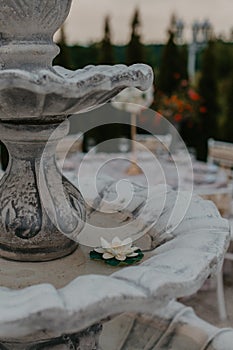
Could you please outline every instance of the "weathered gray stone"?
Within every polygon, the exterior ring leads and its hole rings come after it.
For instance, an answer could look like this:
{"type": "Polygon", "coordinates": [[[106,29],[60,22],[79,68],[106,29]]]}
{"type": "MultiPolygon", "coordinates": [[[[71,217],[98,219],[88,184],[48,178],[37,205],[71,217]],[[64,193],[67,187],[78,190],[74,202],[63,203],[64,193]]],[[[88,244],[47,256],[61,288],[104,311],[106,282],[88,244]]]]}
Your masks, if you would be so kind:
{"type": "Polygon", "coordinates": [[[146,89],[152,84],[153,76],[151,68],[145,65],[135,65],[128,68],[123,65],[94,67],[90,66],[73,72],[61,67],[52,67],[52,60],[59,50],[52,40],[53,35],[66,18],[70,8],[71,0],[1,0],[0,18],[0,66],[0,138],[8,148],[10,155],[9,166],[0,184],[0,255],[5,258],[26,261],[38,261],[54,259],[71,253],[78,244],[70,239],[78,235],[85,221],[85,206],[80,192],[58,171],[54,155],[57,143],[68,131],[67,117],[71,114],[90,109],[106,102],[124,88],[130,86],[146,89]]]}

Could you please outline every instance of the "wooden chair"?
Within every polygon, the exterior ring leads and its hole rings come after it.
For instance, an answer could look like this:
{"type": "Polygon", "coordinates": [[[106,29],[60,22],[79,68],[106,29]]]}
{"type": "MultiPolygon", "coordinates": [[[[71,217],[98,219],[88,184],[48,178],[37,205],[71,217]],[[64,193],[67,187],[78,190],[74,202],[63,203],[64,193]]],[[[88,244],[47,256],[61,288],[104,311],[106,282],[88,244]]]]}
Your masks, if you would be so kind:
{"type": "Polygon", "coordinates": [[[213,139],[209,139],[208,142],[208,163],[213,163],[225,168],[230,178],[232,178],[233,158],[233,144],[227,142],[217,141],[213,139]]]}
{"type": "MultiPolygon", "coordinates": [[[[208,139],[208,163],[216,164],[222,167],[226,170],[230,183],[232,183],[233,154],[233,144],[227,142],[217,141],[213,139],[208,139]]],[[[224,271],[220,270],[217,276],[217,294],[219,314],[221,320],[225,320],[227,317],[224,294],[223,272],[224,271]]],[[[231,194],[231,201],[229,205],[228,215],[223,215],[229,219],[231,225],[233,228],[232,211],[232,191],[231,194]]],[[[229,251],[225,255],[225,259],[228,260],[233,261],[233,253],[229,251]]],[[[233,242],[233,235],[231,232],[231,239],[233,242]]]]}

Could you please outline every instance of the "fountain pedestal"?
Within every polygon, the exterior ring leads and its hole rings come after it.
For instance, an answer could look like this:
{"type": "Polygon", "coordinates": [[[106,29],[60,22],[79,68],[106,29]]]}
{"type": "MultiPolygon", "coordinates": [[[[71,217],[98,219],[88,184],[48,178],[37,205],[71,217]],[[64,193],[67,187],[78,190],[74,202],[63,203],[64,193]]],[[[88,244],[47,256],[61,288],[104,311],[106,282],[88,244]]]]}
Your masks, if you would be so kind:
{"type": "Polygon", "coordinates": [[[69,127],[68,121],[60,124],[26,124],[18,125],[14,123],[0,123],[0,137],[6,145],[10,154],[10,162],[7,170],[1,182],[0,194],[1,200],[0,209],[1,213],[0,228],[0,256],[12,259],[26,261],[40,261],[49,260],[67,255],[73,251],[77,245],[75,241],[68,238],[70,233],[80,232],[85,222],[84,202],[80,193],[59,171],[56,165],[55,154],[57,142],[67,134],[69,127]]]}

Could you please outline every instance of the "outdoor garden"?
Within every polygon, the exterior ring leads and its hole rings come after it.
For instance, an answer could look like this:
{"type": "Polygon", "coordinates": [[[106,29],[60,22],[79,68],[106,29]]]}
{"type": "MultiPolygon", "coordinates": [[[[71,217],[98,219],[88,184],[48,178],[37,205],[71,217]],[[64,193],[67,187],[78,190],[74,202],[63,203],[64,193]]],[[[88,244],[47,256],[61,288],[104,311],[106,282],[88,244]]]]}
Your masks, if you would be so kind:
{"type": "MultiPolygon", "coordinates": [[[[61,29],[59,43],[61,54],[56,58],[55,63],[73,69],[81,68],[89,64],[115,64],[121,63],[129,65],[140,62],[150,64],[155,72],[154,101],[151,108],[164,116],[178,127],[179,131],[187,146],[196,149],[197,159],[206,160],[207,154],[207,140],[211,138],[229,142],[233,142],[233,57],[233,37],[229,34],[228,38],[218,37],[210,23],[201,23],[198,28],[194,23],[192,28],[193,34],[192,43],[185,43],[182,36],[182,26],[173,14],[167,29],[167,42],[163,44],[154,44],[146,45],[142,43],[141,33],[142,29],[139,10],[136,10],[131,20],[131,38],[127,45],[117,46],[112,44],[111,31],[111,17],[106,17],[104,25],[103,39],[99,42],[93,43],[86,47],[77,45],[71,46],[66,45],[65,26],[61,29]],[[195,63],[194,72],[189,72],[189,65],[191,45],[195,45],[195,63]]],[[[158,118],[157,113],[154,118],[158,118]]]]}

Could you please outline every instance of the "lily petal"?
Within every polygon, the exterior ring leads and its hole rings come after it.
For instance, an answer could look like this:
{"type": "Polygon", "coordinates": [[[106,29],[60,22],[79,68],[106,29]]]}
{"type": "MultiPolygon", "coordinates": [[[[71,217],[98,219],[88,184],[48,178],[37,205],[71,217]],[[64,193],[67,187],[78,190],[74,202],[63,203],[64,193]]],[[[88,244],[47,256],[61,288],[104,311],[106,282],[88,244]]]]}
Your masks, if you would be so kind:
{"type": "Polygon", "coordinates": [[[128,257],[134,257],[138,256],[138,253],[132,253],[128,255],[126,256],[128,257]]]}
{"type": "Polygon", "coordinates": [[[102,253],[101,254],[105,252],[106,251],[102,248],[95,248],[94,251],[98,253],[102,253]]]}
{"type": "Polygon", "coordinates": [[[106,240],[102,237],[100,239],[101,243],[101,247],[105,249],[108,248],[112,247],[111,246],[111,244],[106,240]]]}
{"type": "Polygon", "coordinates": [[[116,255],[115,258],[120,261],[122,261],[126,260],[126,256],[124,255],[116,255]]]}
{"type": "Polygon", "coordinates": [[[132,251],[135,251],[141,249],[138,247],[135,246],[131,247],[132,251]]]}
{"type": "Polygon", "coordinates": [[[115,256],[110,253],[106,252],[107,253],[104,253],[102,257],[104,258],[102,259],[111,259],[115,256]]]}
{"type": "Polygon", "coordinates": [[[112,242],[112,246],[117,246],[115,245],[120,246],[122,245],[122,242],[117,236],[113,238],[112,242]]]}

